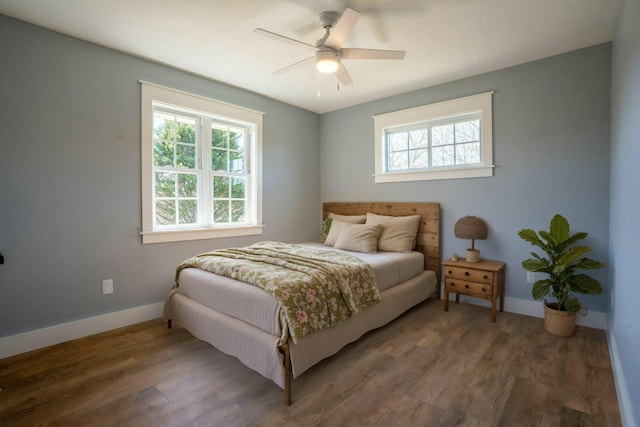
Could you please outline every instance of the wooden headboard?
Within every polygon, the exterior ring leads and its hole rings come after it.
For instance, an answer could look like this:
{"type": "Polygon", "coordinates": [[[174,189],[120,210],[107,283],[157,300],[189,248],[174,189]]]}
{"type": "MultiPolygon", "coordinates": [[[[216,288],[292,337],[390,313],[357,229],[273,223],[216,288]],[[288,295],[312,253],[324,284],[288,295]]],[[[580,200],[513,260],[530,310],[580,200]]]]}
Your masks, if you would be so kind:
{"type": "Polygon", "coordinates": [[[369,212],[380,215],[403,216],[420,214],[421,219],[416,241],[416,251],[424,253],[425,269],[435,271],[439,284],[441,280],[441,270],[440,266],[441,258],[440,223],[440,204],[433,202],[418,202],[414,203],[404,202],[328,202],[323,204],[323,221],[330,212],[343,215],[361,215],[369,212]]]}

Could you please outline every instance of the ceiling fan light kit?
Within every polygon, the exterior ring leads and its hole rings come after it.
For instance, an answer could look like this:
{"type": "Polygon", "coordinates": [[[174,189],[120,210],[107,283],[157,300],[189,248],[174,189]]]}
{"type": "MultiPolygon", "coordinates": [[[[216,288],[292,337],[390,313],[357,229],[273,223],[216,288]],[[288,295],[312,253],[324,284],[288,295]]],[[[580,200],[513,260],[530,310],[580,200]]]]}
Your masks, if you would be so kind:
{"type": "Polygon", "coordinates": [[[319,21],[325,31],[324,36],[316,42],[315,46],[308,43],[297,40],[260,28],[256,28],[255,32],[271,38],[301,47],[315,49],[315,55],[275,71],[276,76],[315,61],[316,68],[318,72],[335,75],[338,81],[344,86],[354,83],[342,60],[404,59],[405,51],[399,51],[352,48],[343,48],[344,44],[354,27],[360,16],[360,12],[353,9],[347,8],[340,16],[335,11],[325,11],[320,14],[319,21]]]}
{"type": "Polygon", "coordinates": [[[321,50],[316,53],[316,67],[318,71],[327,74],[336,72],[340,64],[339,59],[337,53],[329,50],[321,50]]]}

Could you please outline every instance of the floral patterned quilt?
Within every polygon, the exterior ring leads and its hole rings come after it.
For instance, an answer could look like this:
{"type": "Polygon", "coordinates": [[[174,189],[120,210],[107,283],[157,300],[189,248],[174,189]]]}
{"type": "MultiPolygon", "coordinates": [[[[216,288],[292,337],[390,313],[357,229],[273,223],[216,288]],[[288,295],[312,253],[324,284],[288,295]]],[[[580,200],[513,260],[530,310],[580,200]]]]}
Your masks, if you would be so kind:
{"type": "Polygon", "coordinates": [[[353,256],[332,250],[319,250],[298,245],[274,242],[260,242],[248,247],[223,249],[197,255],[186,260],[176,268],[176,286],[178,286],[178,275],[181,270],[187,268],[197,268],[258,286],[271,294],[279,301],[288,331],[295,343],[309,333],[338,324],[367,307],[380,301],[380,296],[371,265],[353,256]]]}

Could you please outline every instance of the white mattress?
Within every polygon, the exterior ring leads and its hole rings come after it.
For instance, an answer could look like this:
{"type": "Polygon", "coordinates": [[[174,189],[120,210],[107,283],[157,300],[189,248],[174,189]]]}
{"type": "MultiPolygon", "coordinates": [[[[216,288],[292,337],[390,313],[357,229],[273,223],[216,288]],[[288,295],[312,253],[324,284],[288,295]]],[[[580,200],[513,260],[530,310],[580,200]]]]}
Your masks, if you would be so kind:
{"type": "MultiPolygon", "coordinates": [[[[275,298],[258,287],[194,268],[190,268],[180,271],[178,292],[196,301],[217,311],[251,324],[270,334],[277,336],[281,336],[281,329],[278,316],[279,304],[275,298]]],[[[378,287],[381,292],[400,283],[404,282],[422,273],[424,269],[424,259],[421,252],[403,253],[381,252],[375,254],[370,254],[344,251],[371,264],[374,270],[378,287]]],[[[318,249],[337,250],[317,243],[304,243],[303,246],[314,247],[318,249]]]]}

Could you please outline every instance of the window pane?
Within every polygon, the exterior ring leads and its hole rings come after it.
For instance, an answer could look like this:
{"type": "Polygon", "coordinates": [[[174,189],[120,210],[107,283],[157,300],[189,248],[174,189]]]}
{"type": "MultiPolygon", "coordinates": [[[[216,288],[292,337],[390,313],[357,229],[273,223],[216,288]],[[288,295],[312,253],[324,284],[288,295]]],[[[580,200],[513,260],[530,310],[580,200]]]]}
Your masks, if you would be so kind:
{"type": "Polygon", "coordinates": [[[389,171],[399,170],[403,170],[408,168],[408,154],[407,150],[402,152],[392,153],[389,154],[389,171]]]}
{"type": "Polygon", "coordinates": [[[154,129],[154,137],[161,140],[171,142],[175,142],[175,116],[156,112],[154,115],[154,119],[153,123],[154,129]]]}
{"type": "Polygon", "coordinates": [[[420,148],[427,147],[428,143],[427,133],[427,129],[422,129],[409,132],[409,148],[420,148]]]}
{"type": "Polygon", "coordinates": [[[245,171],[244,152],[229,151],[230,159],[230,168],[229,172],[244,173],[245,171]]]}
{"type": "Polygon", "coordinates": [[[192,118],[182,117],[177,117],[177,134],[176,141],[179,142],[191,144],[195,144],[196,138],[196,120],[192,118]]]}
{"type": "Polygon", "coordinates": [[[474,142],[480,140],[480,124],[479,120],[472,120],[474,121],[463,122],[455,124],[455,137],[456,143],[469,142],[474,142]]]}
{"type": "Polygon", "coordinates": [[[243,129],[231,129],[230,135],[229,148],[239,150],[244,150],[245,146],[245,137],[243,129]]]}
{"type": "Polygon", "coordinates": [[[227,157],[228,151],[224,150],[214,149],[212,151],[212,170],[217,171],[227,171],[227,157]]]}
{"type": "Polygon", "coordinates": [[[428,156],[428,148],[412,150],[409,153],[409,168],[425,168],[429,167],[428,156]]]}
{"type": "Polygon", "coordinates": [[[408,136],[406,132],[399,133],[388,133],[388,146],[389,151],[397,151],[406,150],[408,147],[408,142],[407,140],[408,136]]]}
{"type": "Polygon", "coordinates": [[[176,212],[175,205],[175,201],[171,200],[157,200],[156,203],[156,210],[155,214],[156,220],[156,224],[161,225],[172,225],[176,223],[175,212],[176,212]]]}
{"type": "Polygon", "coordinates": [[[223,148],[228,148],[228,132],[224,129],[216,128],[212,128],[211,135],[211,141],[212,147],[223,148]]]}
{"type": "Polygon", "coordinates": [[[179,200],[179,224],[193,224],[197,223],[197,200],[179,200]]]}
{"type": "Polygon", "coordinates": [[[443,166],[454,165],[454,146],[444,146],[442,147],[434,147],[432,151],[432,165],[435,167],[439,166],[443,166]]]}
{"type": "Polygon", "coordinates": [[[159,166],[173,166],[174,162],[174,147],[173,143],[159,140],[154,140],[154,165],[159,166]]]}
{"type": "Polygon", "coordinates": [[[221,223],[229,223],[229,200],[216,200],[213,205],[214,207],[214,222],[221,223]]]}
{"type": "Polygon", "coordinates": [[[229,198],[229,178],[227,177],[216,176],[213,180],[214,185],[213,194],[214,198],[229,198]]]}
{"type": "Polygon", "coordinates": [[[244,222],[245,218],[245,202],[243,201],[239,201],[235,200],[237,201],[232,201],[232,216],[231,221],[234,222],[244,222]]]}
{"type": "Polygon", "coordinates": [[[155,190],[156,197],[175,197],[175,174],[168,172],[156,172],[156,192],[155,190]]]}
{"type": "Polygon", "coordinates": [[[454,128],[453,124],[448,124],[440,126],[435,126],[431,129],[432,141],[432,145],[435,146],[450,144],[454,143],[453,135],[454,137],[454,128]]]}
{"type": "Polygon", "coordinates": [[[246,191],[245,187],[246,183],[246,179],[244,178],[233,178],[232,180],[231,197],[234,198],[244,199],[245,197],[246,191]]]}
{"type": "Polygon", "coordinates": [[[178,174],[178,197],[196,197],[196,199],[198,195],[197,188],[197,176],[194,174],[178,174]]]}
{"type": "Polygon", "coordinates": [[[481,162],[480,155],[480,142],[473,142],[475,143],[456,144],[456,164],[477,164],[481,162]]]}
{"type": "Polygon", "coordinates": [[[194,169],[196,162],[196,151],[195,146],[191,145],[187,145],[179,144],[176,148],[177,159],[176,166],[178,167],[194,169]]]}

